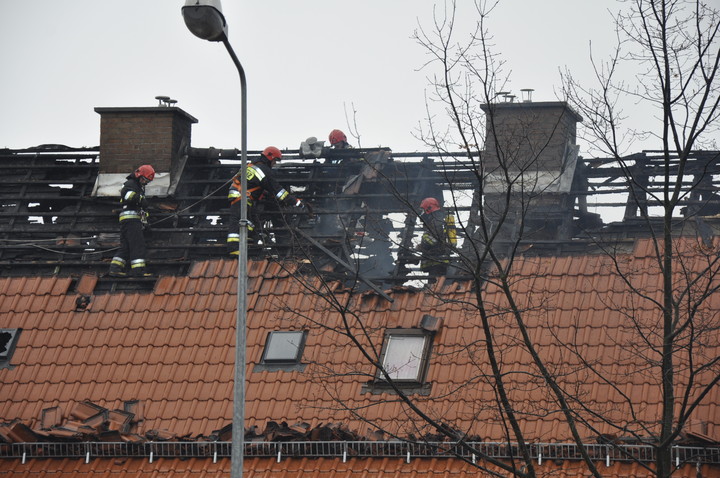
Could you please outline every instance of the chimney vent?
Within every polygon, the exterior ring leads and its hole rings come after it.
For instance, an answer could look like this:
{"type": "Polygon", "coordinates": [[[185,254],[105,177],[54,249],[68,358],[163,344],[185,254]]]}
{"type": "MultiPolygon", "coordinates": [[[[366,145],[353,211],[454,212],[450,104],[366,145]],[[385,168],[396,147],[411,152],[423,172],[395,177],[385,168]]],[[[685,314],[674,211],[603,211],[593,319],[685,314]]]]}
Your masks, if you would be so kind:
{"type": "Polygon", "coordinates": [[[511,94],[511,92],[509,91],[499,91],[501,92],[497,92],[494,97],[495,98],[501,97],[504,102],[506,97],[506,96],[511,94]]]}
{"type": "Polygon", "coordinates": [[[165,96],[157,96],[154,98],[158,100],[158,107],[170,107],[174,106],[177,102],[178,101],[170,98],[171,97],[165,96]]]}

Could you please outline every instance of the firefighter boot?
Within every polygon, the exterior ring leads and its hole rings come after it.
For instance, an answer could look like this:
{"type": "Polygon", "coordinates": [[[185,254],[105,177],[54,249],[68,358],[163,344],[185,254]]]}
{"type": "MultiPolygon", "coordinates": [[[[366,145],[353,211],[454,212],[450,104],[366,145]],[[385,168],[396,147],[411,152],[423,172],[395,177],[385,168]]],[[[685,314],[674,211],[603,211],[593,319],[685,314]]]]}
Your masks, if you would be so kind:
{"type": "Polygon", "coordinates": [[[109,271],[109,276],[114,277],[126,277],[127,273],[124,271],[126,263],[124,259],[120,257],[113,257],[109,271]]]}
{"type": "Polygon", "coordinates": [[[127,277],[127,273],[120,268],[114,265],[111,265],[108,274],[111,277],[116,277],[118,278],[127,277]]]}
{"type": "Polygon", "coordinates": [[[149,277],[153,275],[149,272],[148,272],[146,268],[146,264],[144,259],[136,259],[131,262],[131,275],[134,277],[149,277]]]}

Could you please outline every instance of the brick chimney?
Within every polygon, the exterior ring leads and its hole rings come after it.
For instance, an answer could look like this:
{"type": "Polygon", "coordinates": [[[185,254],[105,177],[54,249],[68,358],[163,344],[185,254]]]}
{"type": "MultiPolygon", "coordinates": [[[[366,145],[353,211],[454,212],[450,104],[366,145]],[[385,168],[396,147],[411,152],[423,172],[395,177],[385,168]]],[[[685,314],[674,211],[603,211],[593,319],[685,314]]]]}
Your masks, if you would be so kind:
{"type": "Polygon", "coordinates": [[[567,152],[568,146],[576,146],[576,124],[583,119],[564,102],[503,102],[481,106],[486,115],[486,142],[484,156],[484,161],[498,165],[499,157],[498,150],[502,153],[502,157],[509,169],[524,168],[532,162],[531,170],[562,171],[566,168],[567,152]]]}
{"type": "Polygon", "coordinates": [[[173,193],[187,157],[186,152],[190,145],[192,124],[199,121],[180,108],[169,106],[152,107],[99,107],[94,109],[101,116],[100,139],[100,170],[94,193],[98,196],[117,196],[126,176],[143,164],[151,164],[156,171],[155,180],[146,187],[147,196],[166,196],[173,193]]]}
{"type": "Polygon", "coordinates": [[[491,223],[508,212],[501,236],[513,240],[518,238],[520,221],[524,221],[523,237],[530,239],[561,239],[569,237],[572,231],[575,199],[570,193],[575,175],[579,149],[576,143],[576,125],[583,119],[564,102],[502,102],[481,106],[486,115],[486,142],[482,157],[485,177],[484,189],[486,209],[491,223]],[[522,181],[514,181],[508,211],[506,201],[507,188],[505,171],[510,171],[510,177],[522,177],[522,181]]]}

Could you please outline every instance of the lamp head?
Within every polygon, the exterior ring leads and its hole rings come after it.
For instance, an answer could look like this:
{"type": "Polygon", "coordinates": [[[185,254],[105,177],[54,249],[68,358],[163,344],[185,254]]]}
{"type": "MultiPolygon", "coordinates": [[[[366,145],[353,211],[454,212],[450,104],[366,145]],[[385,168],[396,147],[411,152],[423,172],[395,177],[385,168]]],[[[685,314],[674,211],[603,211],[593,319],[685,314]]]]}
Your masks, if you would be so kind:
{"type": "Polygon", "coordinates": [[[198,37],[210,41],[221,41],[227,37],[227,26],[223,14],[220,0],[186,0],[185,4],[182,8],[182,14],[186,25],[191,32],[198,37]]]}

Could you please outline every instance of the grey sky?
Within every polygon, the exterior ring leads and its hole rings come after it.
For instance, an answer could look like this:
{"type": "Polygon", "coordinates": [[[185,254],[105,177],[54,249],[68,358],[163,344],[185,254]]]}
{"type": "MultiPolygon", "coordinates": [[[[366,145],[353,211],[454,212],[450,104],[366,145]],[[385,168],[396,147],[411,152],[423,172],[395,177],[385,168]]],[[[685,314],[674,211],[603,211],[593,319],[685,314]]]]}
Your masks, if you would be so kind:
{"type": "MultiPolygon", "coordinates": [[[[23,148],[45,143],[58,143],[73,146],[96,146],[99,142],[99,115],[92,110],[96,107],[156,106],[156,95],[172,96],[180,107],[200,121],[193,128],[193,147],[240,147],[239,81],[234,67],[222,44],[199,40],[186,29],[180,11],[184,0],[0,0],[0,64],[2,68],[0,96],[0,147],[23,148]]],[[[417,71],[425,61],[424,51],[411,37],[418,24],[429,25],[436,0],[272,0],[254,1],[225,0],[222,7],[229,25],[229,38],[248,75],[248,141],[250,150],[272,145],[295,149],[308,135],[324,139],[333,127],[348,131],[345,113],[355,106],[362,147],[385,146],[402,152],[426,149],[412,134],[425,116],[425,93],[432,70],[417,71]]],[[[491,15],[489,26],[495,38],[495,49],[503,55],[515,95],[523,88],[534,88],[534,101],[554,101],[560,85],[559,68],[570,67],[580,80],[590,80],[589,41],[597,54],[609,53],[614,41],[613,24],[608,9],[617,7],[615,0],[507,0],[491,15]]],[[[474,22],[470,0],[460,0],[461,23],[474,22]]]]}

